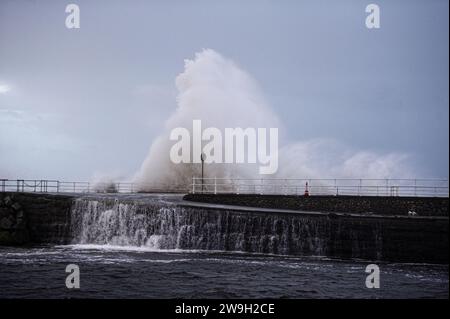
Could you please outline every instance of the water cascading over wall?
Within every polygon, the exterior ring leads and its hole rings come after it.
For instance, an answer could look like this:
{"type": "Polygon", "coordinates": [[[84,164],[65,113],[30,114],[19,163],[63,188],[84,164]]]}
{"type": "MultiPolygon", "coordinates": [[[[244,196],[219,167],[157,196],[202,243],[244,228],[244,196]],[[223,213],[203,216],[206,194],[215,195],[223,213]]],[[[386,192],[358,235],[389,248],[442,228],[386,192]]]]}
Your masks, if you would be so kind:
{"type": "Polygon", "coordinates": [[[144,246],[157,249],[181,249],[239,251],[282,254],[297,254],[301,253],[319,255],[324,254],[324,244],[320,234],[327,225],[307,218],[287,218],[283,216],[233,212],[174,206],[160,207],[153,205],[141,205],[137,204],[111,203],[103,201],[95,201],[77,200],[73,208],[72,225],[75,243],[86,244],[102,244],[136,246],[144,246]]]}
{"type": "Polygon", "coordinates": [[[72,242],[76,244],[89,244],[146,247],[150,249],[174,249],[236,251],[290,255],[323,256],[345,258],[360,258],[374,260],[444,262],[446,258],[441,249],[448,249],[448,242],[442,241],[442,236],[445,232],[445,223],[440,232],[435,223],[432,231],[427,231],[427,223],[419,223],[405,219],[401,220],[393,218],[366,218],[329,214],[317,215],[280,213],[254,212],[193,207],[186,207],[175,204],[154,202],[146,203],[121,202],[109,200],[76,199],[72,205],[71,228],[72,242]]]}

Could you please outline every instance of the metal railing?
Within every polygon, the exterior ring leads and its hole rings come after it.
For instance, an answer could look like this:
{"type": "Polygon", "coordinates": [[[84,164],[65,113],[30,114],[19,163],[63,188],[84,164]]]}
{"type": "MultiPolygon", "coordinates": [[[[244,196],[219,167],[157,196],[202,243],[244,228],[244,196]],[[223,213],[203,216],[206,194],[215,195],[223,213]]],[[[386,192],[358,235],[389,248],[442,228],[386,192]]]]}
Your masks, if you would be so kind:
{"type": "Polygon", "coordinates": [[[132,193],[155,192],[161,192],[186,193],[189,189],[189,185],[184,188],[170,188],[163,185],[159,185],[128,182],[109,182],[105,183],[77,181],[42,180],[20,179],[15,180],[7,179],[0,179],[0,192],[25,192],[48,193],[132,193]]]}
{"type": "Polygon", "coordinates": [[[228,178],[209,178],[193,177],[190,193],[210,193],[215,194],[224,193],[247,194],[267,194],[290,195],[304,195],[306,191],[310,195],[332,195],[336,196],[341,195],[368,196],[400,196],[423,197],[449,197],[449,185],[447,179],[281,179],[277,178],[271,179],[250,179],[228,178]]]}
{"type": "Polygon", "coordinates": [[[449,184],[447,179],[281,179],[277,178],[269,179],[212,178],[193,177],[191,186],[173,188],[168,185],[159,185],[127,182],[97,183],[78,181],[38,180],[20,179],[15,180],[5,179],[0,179],[0,192],[73,193],[142,193],[146,192],[165,193],[169,192],[178,193],[208,193],[217,194],[224,193],[249,194],[304,195],[307,189],[309,195],[328,195],[385,196],[437,197],[449,197],[449,184]]]}

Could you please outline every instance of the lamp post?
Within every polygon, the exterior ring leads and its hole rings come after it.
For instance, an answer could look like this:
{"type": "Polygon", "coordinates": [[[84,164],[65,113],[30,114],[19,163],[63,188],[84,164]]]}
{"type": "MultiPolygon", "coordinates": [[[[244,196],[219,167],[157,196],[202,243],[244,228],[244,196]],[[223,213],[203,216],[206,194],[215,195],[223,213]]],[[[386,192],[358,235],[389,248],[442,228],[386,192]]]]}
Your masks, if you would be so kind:
{"type": "Polygon", "coordinates": [[[204,188],[204,163],[206,156],[203,152],[201,155],[201,190],[203,194],[204,188]]]}

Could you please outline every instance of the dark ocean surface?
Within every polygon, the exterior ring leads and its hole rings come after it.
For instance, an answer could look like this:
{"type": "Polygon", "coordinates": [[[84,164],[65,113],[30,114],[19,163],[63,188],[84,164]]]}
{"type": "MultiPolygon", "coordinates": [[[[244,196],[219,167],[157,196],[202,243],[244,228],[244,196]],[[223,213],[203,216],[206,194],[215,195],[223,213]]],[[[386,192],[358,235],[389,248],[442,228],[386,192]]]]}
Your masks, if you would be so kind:
{"type": "Polygon", "coordinates": [[[7,298],[449,298],[449,288],[448,279],[449,269],[447,265],[375,263],[380,267],[380,289],[367,289],[365,283],[367,274],[364,269],[372,262],[357,260],[337,260],[319,257],[303,257],[251,254],[235,252],[167,250],[152,250],[133,247],[123,247],[92,245],[75,245],[71,246],[46,246],[22,248],[12,247],[0,247],[0,298],[7,298]],[[68,264],[77,264],[80,270],[80,289],[68,289],[65,284],[67,274],[65,270],[68,264]]]}

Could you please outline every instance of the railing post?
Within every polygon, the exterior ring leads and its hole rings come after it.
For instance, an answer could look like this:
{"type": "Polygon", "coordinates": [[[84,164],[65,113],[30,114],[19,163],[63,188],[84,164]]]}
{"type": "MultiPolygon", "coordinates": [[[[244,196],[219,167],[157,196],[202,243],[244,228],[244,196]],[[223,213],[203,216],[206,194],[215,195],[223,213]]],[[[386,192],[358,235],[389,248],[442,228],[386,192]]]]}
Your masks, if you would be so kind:
{"type": "Polygon", "coordinates": [[[418,180],[414,179],[414,196],[417,197],[417,181],[418,180]]]}
{"type": "Polygon", "coordinates": [[[217,184],[216,177],[214,177],[214,194],[217,194],[217,184]]]}
{"type": "Polygon", "coordinates": [[[389,180],[388,179],[384,180],[386,181],[386,196],[390,195],[389,194],[389,185],[388,187],[389,183],[389,180]]]}
{"type": "Polygon", "coordinates": [[[195,194],[195,177],[193,177],[192,180],[192,193],[195,194]]]}
{"type": "Polygon", "coordinates": [[[334,187],[336,191],[336,196],[338,196],[338,190],[337,181],[338,180],[334,179],[334,187]]]}

